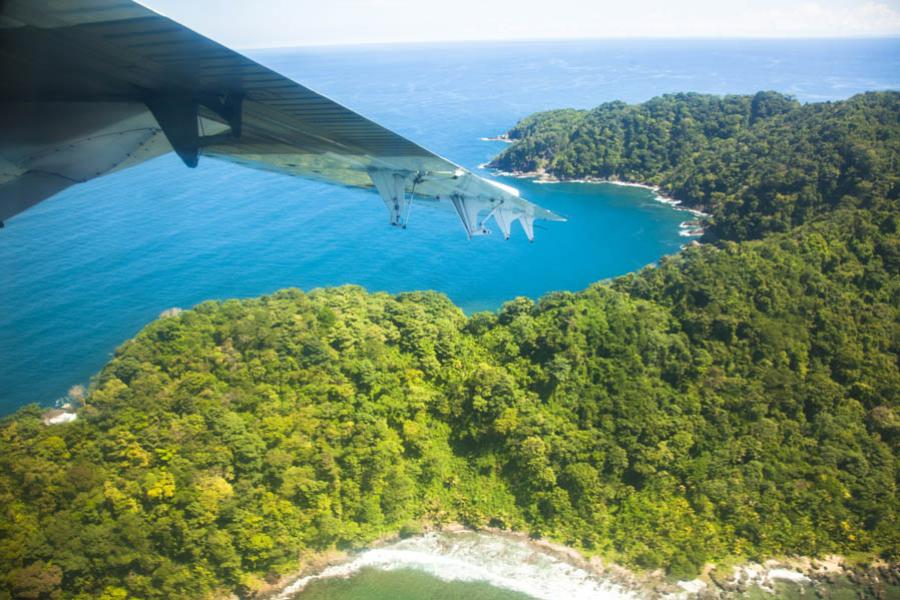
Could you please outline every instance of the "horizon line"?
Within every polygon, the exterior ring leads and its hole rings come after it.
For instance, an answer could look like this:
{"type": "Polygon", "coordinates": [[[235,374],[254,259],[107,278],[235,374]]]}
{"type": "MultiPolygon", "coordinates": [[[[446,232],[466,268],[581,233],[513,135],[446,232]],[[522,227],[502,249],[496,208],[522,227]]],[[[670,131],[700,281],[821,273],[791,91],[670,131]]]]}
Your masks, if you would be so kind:
{"type": "Polygon", "coordinates": [[[346,48],[380,46],[408,46],[462,44],[535,43],[544,42],[566,43],[589,42],[636,41],[648,42],[659,41],[823,41],[900,40],[900,32],[896,33],[886,34],[786,36],[759,36],[753,35],[735,36],[640,36],[582,37],[495,38],[491,39],[478,38],[466,39],[348,42],[339,42],[261,46],[234,46],[238,51],[303,49],[318,48],[346,48]]]}

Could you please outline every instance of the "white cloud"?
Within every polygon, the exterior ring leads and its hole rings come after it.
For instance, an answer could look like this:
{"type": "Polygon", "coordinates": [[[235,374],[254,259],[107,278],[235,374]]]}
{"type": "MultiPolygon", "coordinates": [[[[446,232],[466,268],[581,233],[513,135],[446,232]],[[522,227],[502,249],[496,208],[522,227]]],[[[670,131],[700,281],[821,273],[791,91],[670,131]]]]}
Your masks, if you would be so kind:
{"type": "Polygon", "coordinates": [[[226,44],[242,47],[267,47],[317,44],[510,39],[661,37],[826,37],[900,35],[900,0],[799,0],[677,0],[426,0],[256,0],[250,3],[227,0],[144,0],[150,6],[226,44]]]}
{"type": "Polygon", "coordinates": [[[765,13],[766,30],[772,32],[772,35],[829,36],[896,35],[900,30],[900,12],[884,3],[866,2],[857,6],[832,8],[816,2],[806,2],[793,8],[770,10],[765,13]]]}

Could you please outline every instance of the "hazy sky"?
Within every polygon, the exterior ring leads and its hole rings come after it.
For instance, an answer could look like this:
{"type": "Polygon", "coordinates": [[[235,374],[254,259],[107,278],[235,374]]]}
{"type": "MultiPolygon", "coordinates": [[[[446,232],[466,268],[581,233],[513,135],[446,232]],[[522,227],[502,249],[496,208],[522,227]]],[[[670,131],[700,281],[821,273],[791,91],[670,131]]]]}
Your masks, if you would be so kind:
{"type": "Polygon", "coordinates": [[[900,0],[459,0],[187,0],[143,0],[143,3],[223,43],[240,48],[423,41],[649,37],[811,37],[900,35],[900,0]]]}

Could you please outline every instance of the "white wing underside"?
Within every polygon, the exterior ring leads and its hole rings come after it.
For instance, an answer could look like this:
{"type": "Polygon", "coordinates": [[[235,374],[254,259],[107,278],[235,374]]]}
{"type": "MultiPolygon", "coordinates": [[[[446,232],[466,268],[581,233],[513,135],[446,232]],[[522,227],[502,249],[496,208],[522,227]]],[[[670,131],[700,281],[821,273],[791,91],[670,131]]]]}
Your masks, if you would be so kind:
{"type": "Polygon", "coordinates": [[[515,189],[479,176],[307,88],[130,0],[7,0],[0,4],[0,33],[3,37],[3,76],[0,89],[0,222],[71,185],[128,167],[173,149],[189,167],[203,155],[251,167],[346,186],[371,189],[383,199],[392,226],[406,227],[411,202],[429,200],[449,203],[457,213],[469,237],[486,233],[491,219],[507,239],[516,220],[530,240],[535,219],[563,220],[556,215],[520,197],[515,189]]]}

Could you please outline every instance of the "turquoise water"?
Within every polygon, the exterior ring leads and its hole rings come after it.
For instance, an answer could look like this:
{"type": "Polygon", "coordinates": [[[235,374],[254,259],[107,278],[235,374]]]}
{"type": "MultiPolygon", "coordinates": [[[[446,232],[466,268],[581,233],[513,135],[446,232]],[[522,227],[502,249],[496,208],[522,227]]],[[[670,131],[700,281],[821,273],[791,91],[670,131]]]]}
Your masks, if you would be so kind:
{"type": "MultiPolygon", "coordinates": [[[[258,172],[207,159],[194,171],[168,155],[138,167],[78,186],[11,220],[0,233],[0,414],[29,402],[50,403],[73,384],[86,382],[108,359],[113,349],[168,307],[189,307],[205,299],[253,296],[292,286],[303,288],[350,283],[392,292],[428,288],[443,291],[468,312],[494,308],[518,294],[536,297],[553,289],[579,290],[594,281],[626,273],[676,251],[686,240],[678,235],[678,224],[686,215],[656,202],[646,190],[605,185],[542,185],[509,179],[526,197],[570,218],[569,222],[545,224],[531,245],[517,232],[508,243],[498,235],[468,241],[454,215],[448,210],[417,208],[406,231],[390,229],[383,206],[375,195],[258,172]]],[[[557,42],[314,49],[254,52],[250,55],[466,166],[476,169],[505,146],[479,138],[499,134],[533,111],[565,106],[588,107],[609,100],[641,101],[661,93],[679,91],[743,93],[769,88],[795,94],[802,100],[838,99],[866,89],[900,88],[900,42],[896,40],[815,41],[673,41],[557,42]]]]}
{"type": "Polygon", "coordinates": [[[395,598],[403,600],[441,600],[455,598],[474,598],[486,600],[523,600],[527,598],[578,600],[637,600],[636,595],[621,585],[598,576],[542,547],[537,546],[520,536],[498,533],[462,531],[453,533],[430,533],[398,541],[359,553],[345,563],[328,567],[320,573],[298,580],[281,593],[275,600],[315,600],[321,598],[332,600],[381,599],[395,598]]]}
{"type": "Polygon", "coordinates": [[[504,589],[480,582],[445,581],[417,570],[407,569],[385,571],[368,568],[349,578],[331,579],[312,582],[302,593],[296,596],[298,600],[456,600],[463,598],[470,600],[526,600],[532,597],[525,594],[504,589]]]}

